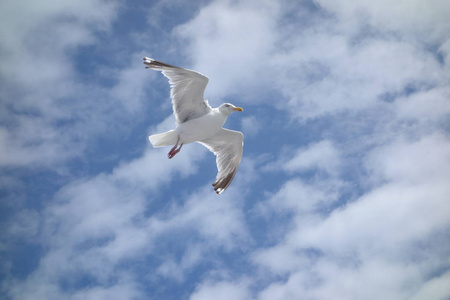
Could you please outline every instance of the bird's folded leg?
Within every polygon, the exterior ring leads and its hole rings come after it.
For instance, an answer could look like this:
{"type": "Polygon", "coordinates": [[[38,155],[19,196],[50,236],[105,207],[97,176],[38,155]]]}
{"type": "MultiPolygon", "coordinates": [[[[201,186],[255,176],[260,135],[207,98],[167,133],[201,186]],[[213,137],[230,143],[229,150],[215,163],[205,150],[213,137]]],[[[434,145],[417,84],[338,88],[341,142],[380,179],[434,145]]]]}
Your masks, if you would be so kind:
{"type": "Polygon", "coordinates": [[[175,144],[173,148],[169,151],[168,156],[169,159],[173,158],[177,153],[179,153],[183,145],[182,143],[178,148],[178,144],[180,139],[179,136],[176,144],[175,144]]]}

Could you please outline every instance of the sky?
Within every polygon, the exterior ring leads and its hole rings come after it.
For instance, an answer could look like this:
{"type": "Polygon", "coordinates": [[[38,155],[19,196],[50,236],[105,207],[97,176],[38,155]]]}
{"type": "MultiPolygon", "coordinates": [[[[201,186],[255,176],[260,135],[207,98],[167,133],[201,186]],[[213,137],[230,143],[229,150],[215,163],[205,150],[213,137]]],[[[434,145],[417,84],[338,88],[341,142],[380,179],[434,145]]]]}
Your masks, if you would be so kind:
{"type": "Polygon", "coordinates": [[[0,1],[0,298],[7,300],[64,299],[267,300],[376,299],[450,300],[450,6],[446,0],[353,1],[345,0],[195,0],[133,0],[25,1],[0,1]],[[141,65],[144,56],[201,72],[210,78],[205,94],[213,108],[225,101],[244,108],[244,112],[231,114],[224,127],[244,132],[244,156],[234,181],[224,193],[217,196],[211,186],[216,174],[215,157],[200,144],[188,144],[172,161],[167,159],[168,148],[151,148],[147,136],[174,128],[167,78],[141,65]]]}

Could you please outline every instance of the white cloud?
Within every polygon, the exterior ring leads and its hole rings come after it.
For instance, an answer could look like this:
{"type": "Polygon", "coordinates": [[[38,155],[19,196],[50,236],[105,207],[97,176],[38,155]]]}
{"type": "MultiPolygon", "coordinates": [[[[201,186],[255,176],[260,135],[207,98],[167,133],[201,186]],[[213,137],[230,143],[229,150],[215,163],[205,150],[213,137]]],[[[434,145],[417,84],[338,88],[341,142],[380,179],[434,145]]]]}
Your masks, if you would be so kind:
{"type": "Polygon", "coordinates": [[[114,185],[120,186],[122,185],[135,187],[141,190],[154,189],[164,183],[171,182],[172,178],[171,171],[176,170],[185,176],[197,172],[196,162],[205,155],[206,151],[195,151],[194,147],[190,147],[188,146],[183,148],[183,155],[176,159],[172,160],[167,159],[166,153],[167,149],[150,149],[150,145],[146,152],[140,157],[130,162],[128,162],[116,168],[113,172],[112,178],[114,185]],[[154,178],[157,180],[149,180],[154,178]]]}
{"type": "MultiPolygon", "coordinates": [[[[118,83],[109,92],[112,98],[116,98],[120,102],[120,106],[125,108],[132,114],[136,114],[143,108],[145,101],[149,102],[152,99],[145,99],[145,92],[144,87],[150,83],[149,78],[150,74],[145,74],[150,72],[142,67],[142,58],[147,54],[143,52],[141,53],[134,53],[131,58],[126,59],[130,61],[130,65],[118,72],[117,76],[118,83]]],[[[153,76],[158,75],[162,75],[160,74],[153,74],[153,76]]]]}
{"type": "Polygon", "coordinates": [[[185,280],[185,273],[200,263],[202,263],[206,257],[205,249],[199,245],[187,245],[185,249],[183,256],[177,261],[176,259],[169,256],[164,258],[164,262],[157,268],[157,273],[167,278],[181,282],[185,280]]]}
{"type": "Polygon", "coordinates": [[[114,300],[127,299],[141,299],[145,297],[143,293],[139,289],[132,279],[119,280],[118,283],[109,287],[101,287],[97,286],[84,290],[77,291],[75,294],[70,296],[70,299],[76,300],[93,299],[105,300],[110,299],[114,300]]]}
{"type": "Polygon", "coordinates": [[[290,42],[289,51],[277,55],[276,60],[278,65],[288,65],[288,68],[280,68],[275,82],[289,100],[289,107],[294,115],[301,118],[317,117],[329,113],[338,113],[347,110],[356,111],[369,108],[376,109],[380,102],[380,98],[387,94],[403,94],[408,87],[420,89],[424,87],[443,84],[442,78],[444,74],[438,62],[432,54],[404,42],[392,39],[369,39],[352,45],[350,38],[344,35],[330,33],[324,28],[320,28],[319,33],[312,29],[301,34],[290,42]]]}
{"type": "MultiPolygon", "coordinates": [[[[77,53],[83,46],[102,47],[104,42],[99,39],[99,32],[106,33],[117,14],[117,3],[109,1],[81,1],[75,6],[66,1],[45,1],[36,6],[31,2],[26,5],[19,1],[14,4],[1,3],[5,9],[1,11],[8,26],[1,27],[6,36],[2,41],[5,51],[1,57],[0,71],[3,75],[1,98],[1,115],[3,122],[0,128],[0,151],[1,157],[0,164],[4,166],[41,167],[49,167],[60,172],[63,163],[68,159],[81,156],[89,144],[101,134],[118,135],[132,118],[135,123],[143,114],[145,105],[149,105],[150,101],[145,99],[145,88],[149,73],[141,65],[142,52],[131,53],[124,61],[114,62],[111,66],[104,63],[93,64],[89,76],[96,80],[87,80],[78,67],[84,63],[78,61],[77,53]],[[115,82],[111,89],[105,87],[104,80],[115,82]]],[[[108,63],[113,61],[114,57],[105,58],[108,63]]]]}
{"type": "Polygon", "coordinates": [[[261,128],[262,126],[260,120],[258,119],[254,116],[248,116],[250,117],[245,117],[241,118],[242,130],[246,137],[247,136],[253,136],[257,134],[261,128]]]}
{"type": "Polygon", "coordinates": [[[170,213],[167,223],[169,227],[182,229],[191,228],[203,236],[205,240],[205,244],[214,247],[220,247],[228,251],[239,247],[238,241],[244,242],[249,239],[242,213],[242,203],[240,203],[239,190],[226,190],[230,192],[224,195],[218,196],[211,192],[210,185],[191,195],[183,206],[174,208],[170,213]]]}
{"type": "Polygon", "coordinates": [[[1,73],[10,75],[6,78],[25,90],[36,89],[42,92],[52,92],[47,86],[52,85],[54,89],[60,90],[60,86],[55,83],[74,74],[71,69],[70,60],[65,60],[69,48],[94,43],[93,32],[100,30],[106,30],[115,16],[117,8],[115,2],[95,1],[80,1],[76,4],[66,1],[42,1],[38,4],[32,1],[19,1],[15,2],[2,3],[2,21],[8,26],[2,26],[2,44],[6,50],[2,56],[1,73]],[[37,87],[45,85],[46,89],[37,87]]]}
{"type": "Polygon", "coordinates": [[[416,184],[414,183],[429,182],[435,184],[439,184],[448,179],[450,175],[447,171],[450,166],[450,143],[447,137],[441,134],[433,134],[411,142],[400,140],[393,143],[373,150],[370,154],[367,160],[367,166],[373,175],[377,175],[381,176],[381,180],[394,181],[398,181],[416,184]]]}
{"type": "MultiPolygon", "coordinates": [[[[278,13],[279,8],[277,3],[272,1],[249,1],[245,2],[223,1],[215,1],[203,8],[195,18],[175,30],[176,34],[187,41],[189,47],[187,49],[189,56],[193,62],[192,68],[207,75],[210,79],[206,94],[206,98],[211,97],[211,105],[219,104],[221,98],[226,96],[231,97],[242,98],[243,94],[250,86],[258,89],[270,76],[264,76],[267,67],[268,57],[276,42],[274,35],[275,17],[278,13]]],[[[239,101],[223,99],[222,101],[233,102],[239,101]]],[[[257,100],[252,97],[252,101],[257,100]]]]}
{"type": "MultiPolygon", "coordinates": [[[[47,250],[41,259],[38,268],[23,282],[14,282],[8,290],[13,297],[24,298],[39,295],[43,298],[53,297],[71,297],[78,298],[91,296],[106,297],[117,291],[116,298],[125,293],[132,295],[139,295],[139,289],[131,278],[123,283],[121,278],[128,278],[126,270],[114,271],[116,267],[125,261],[157,254],[158,241],[171,241],[173,236],[196,232],[199,239],[186,235],[185,240],[192,246],[183,249],[183,255],[179,260],[174,258],[170,251],[161,257],[161,262],[152,276],[158,275],[178,281],[183,281],[186,273],[210,256],[207,250],[216,249],[231,251],[249,238],[246,229],[240,205],[232,190],[225,195],[217,196],[209,185],[188,195],[186,190],[186,200],[179,199],[179,204],[168,205],[165,209],[152,205],[152,199],[165,184],[173,184],[174,178],[191,175],[197,171],[196,163],[207,152],[199,152],[193,147],[185,147],[175,160],[168,160],[164,152],[153,149],[145,152],[143,156],[118,167],[109,174],[100,174],[92,178],[76,181],[62,188],[44,212],[45,228],[41,239],[47,250]],[[61,287],[60,281],[65,281],[67,286],[76,286],[82,279],[84,275],[98,283],[92,287],[79,289],[65,296],[66,290],[61,287]],[[117,284],[109,285],[112,280],[118,280],[117,284]]],[[[39,225],[34,222],[35,231],[39,225]]]]}
{"type": "MultiPolygon", "coordinates": [[[[331,18],[316,20],[316,15],[301,15],[301,18],[289,26],[283,26],[282,18],[286,15],[300,13],[302,6],[275,6],[266,2],[239,2],[217,1],[202,9],[195,19],[179,27],[176,32],[183,38],[187,39],[194,68],[210,76],[210,84],[207,93],[214,97],[234,96],[236,94],[246,102],[253,103],[263,100],[278,106],[279,102],[259,96],[265,91],[278,90],[288,99],[286,108],[296,117],[309,119],[331,113],[357,110],[378,107],[381,98],[388,94],[400,96],[409,88],[418,89],[427,89],[444,84],[445,73],[442,69],[435,53],[422,45],[398,39],[392,35],[366,35],[362,32],[353,32],[353,29],[335,27],[342,21],[331,18]],[[238,21],[226,22],[231,15],[238,21]],[[307,21],[311,21],[311,26],[304,26],[307,21]],[[246,17],[239,17],[242,12],[246,17]]],[[[365,23],[363,19],[351,13],[352,22],[359,31],[365,23]]],[[[333,11],[342,6],[322,3],[323,8],[333,11]]],[[[378,11],[391,11],[391,6],[376,4],[378,11]]],[[[436,4],[430,11],[444,17],[436,4]]],[[[426,23],[433,18],[419,21],[411,12],[412,20],[426,23]]],[[[344,5],[358,12],[358,6],[344,5]]],[[[361,7],[369,6],[368,11],[371,7],[365,2],[361,7]]],[[[427,27],[428,32],[435,27],[427,27]]],[[[441,33],[440,42],[445,37],[441,33]]]]}
{"type": "Polygon", "coordinates": [[[316,267],[308,268],[309,272],[304,272],[298,271],[291,275],[287,281],[274,283],[262,292],[259,299],[264,300],[272,299],[276,300],[281,299],[326,299],[330,298],[337,299],[378,299],[378,297],[383,297],[383,299],[391,299],[408,298],[414,289],[414,283],[417,283],[417,274],[411,270],[402,266],[382,263],[371,264],[353,268],[345,267],[323,260],[318,263],[316,267]]]}
{"type": "MultiPolygon", "coordinates": [[[[400,97],[395,103],[397,113],[400,118],[420,121],[424,125],[431,124],[434,128],[438,122],[442,122],[450,113],[450,104],[448,100],[450,97],[450,90],[448,86],[441,87],[412,94],[412,95],[400,97]]],[[[428,130],[431,128],[425,128],[428,130]]]]}
{"type": "Polygon", "coordinates": [[[450,273],[446,272],[440,276],[429,281],[425,284],[422,287],[411,299],[415,300],[438,299],[446,299],[450,293],[450,288],[447,283],[450,282],[450,273]]]}
{"type": "Polygon", "coordinates": [[[86,96],[87,88],[76,83],[74,65],[69,51],[81,46],[95,43],[94,32],[107,29],[115,16],[116,6],[114,2],[94,1],[81,1],[74,5],[67,1],[42,1],[38,4],[31,1],[19,1],[1,3],[1,19],[6,25],[2,26],[2,46],[4,50],[0,59],[0,70],[2,77],[1,107],[3,119],[0,151],[3,157],[9,157],[0,161],[2,165],[22,166],[41,165],[49,165],[80,153],[84,146],[74,141],[87,132],[82,130],[82,134],[69,125],[70,134],[63,135],[54,125],[60,122],[71,122],[84,116],[77,111],[83,108],[84,101],[79,99],[86,96]],[[66,101],[72,97],[76,99],[72,102],[66,101]]]}
{"type": "Polygon", "coordinates": [[[253,261],[260,266],[270,270],[273,273],[277,275],[284,275],[289,274],[298,270],[307,269],[311,267],[311,258],[308,256],[307,251],[302,251],[298,249],[294,252],[291,246],[286,244],[279,243],[275,246],[258,252],[253,253],[253,261]]]}
{"type": "Polygon", "coordinates": [[[343,25],[350,27],[367,24],[371,25],[377,30],[383,32],[400,34],[407,37],[411,36],[431,42],[439,41],[443,38],[448,38],[447,32],[450,30],[450,22],[447,17],[450,10],[450,5],[445,1],[436,0],[425,2],[419,0],[391,2],[386,0],[378,1],[371,1],[367,0],[355,2],[346,0],[341,1],[317,0],[318,4],[337,15],[343,25]]]}
{"type": "Polygon", "coordinates": [[[329,205],[338,200],[339,191],[343,183],[330,181],[304,182],[300,179],[294,178],[284,184],[274,195],[270,197],[267,203],[269,207],[262,206],[262,211],[270,210],[271,211],[291,211],[309,213],[316,213],[326,209],[329,205]]]}
{"type": "Polygon", "coordinates": [[[331,175],[335,175],[339,170],[341,161],[339,152],[330,140],[324,140],[311,145],[307,148],[299,148],[290,160],[283,164],[283,169],[290,172],[303,172],[311,170],[318,170],[323,171],[331,175]]]}
{"type": "Polygon", "coordinates": [[[225,300],[231,299],[236,300],[247,300],[252,299],[250,292],[247,287],[245,282],[231,282],[224,281],[220,282],[210,282],[204,283],[198,287],[196,291],[191,295],[190,300],[206,300],[210,299],[225,300]]]}
{"type": "MultiPolygon", "coordinates": [[[[450,207],[447,200],[450,190],[447,186],[450,152],[448,139],[440,135],[432,135],[413,142],[400,141],[373,150],[367,158],[368,166],[379,185],[356,200],[332,211],[330,215],[310,215],[311,209],[304,200],[312,197],[302,197],[298,191],[307,190],[300,182],[290,183],[283,187],[269,203],[275,207],[290,208],[296,215],[294,228],[289,229],[284,238],[274,246],[258,252],[254,257],[255,262],[276,274],[290,274],[286,283],[272,283],[261,294],[261,299],[287,299],[291,297],[308,297],[314,299],[334,298],[339,299],[376,299],[380,297],[387,299],[410,298],[418,291],[418,287],[424,286],[421,292],[436,299],[446,294],[446,290],[441,288],[441,280],[428,277],[431,270],[442,264],[448,265],[448,261],[443,253],[446,246],[441,243],[440,231],[449,228],[448,213],[450,207]],[[435,285],[439,287],[433,293],[427,286],[435,285]],[[420,244],[427,245],[425,250],[421,250],[420,244]],[[286,193],[288,187],[295,192],[286,193]],[[308,210],[297,208],[306,206],[308,210]],[[284,203],[295,203],[288,206],[284,203]],[[383,287],[382,295],[379,287],[383,287]]],[[[324,198],[331,194],[327,191],[321,191],[324,198]]],[[[320,190],[310,194],[317,197],[320,190]]]]}

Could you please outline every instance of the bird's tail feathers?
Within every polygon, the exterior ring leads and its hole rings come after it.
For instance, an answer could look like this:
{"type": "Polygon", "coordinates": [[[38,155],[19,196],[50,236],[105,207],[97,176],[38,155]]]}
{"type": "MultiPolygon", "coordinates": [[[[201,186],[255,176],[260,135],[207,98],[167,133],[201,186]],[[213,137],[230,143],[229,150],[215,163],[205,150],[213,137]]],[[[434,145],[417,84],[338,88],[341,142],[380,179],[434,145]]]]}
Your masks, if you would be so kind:
{"type": "Polygon", "coordinates": [[[174,145],[176,144],[178,139],[178,135],[174,130],[170,130],[170,131],[162,133],[149,136],[149,140],[153,147],[161,147],[165,146],[174,145]]]}

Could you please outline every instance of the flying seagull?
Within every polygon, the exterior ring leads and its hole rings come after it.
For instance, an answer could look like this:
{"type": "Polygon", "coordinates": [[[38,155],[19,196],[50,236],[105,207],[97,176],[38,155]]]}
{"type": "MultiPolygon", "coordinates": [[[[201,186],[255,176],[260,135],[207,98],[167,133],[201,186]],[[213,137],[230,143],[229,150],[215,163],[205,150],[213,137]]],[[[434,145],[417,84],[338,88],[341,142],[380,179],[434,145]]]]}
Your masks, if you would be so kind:
{"type": "Polygon", "coordinates": [[[217,194],[221,194],[231,183],[237,171],[243,152],[243,133],[222,128],[229,114],[235,111],[243,111],[243,109],[232,104],[225,103],[216,108],[212,108],[204,97],[204,92],[209,80],[206,76],[197,72],[163,63],[148,57],[143,57],[144,63],[148,68],[160,71],[168,78],[171,88],[171,95],[173,110],[177,125],[175,129],[162,133],[149,136],[149,140],[153,147],[160,147],[174,145],[167,155],[169,159],[173,158],[181,149],[184,144],[198,142],[203,145],[216,155],[216,161],[218,172],[215,181],[212,185],[217,194]]]}

